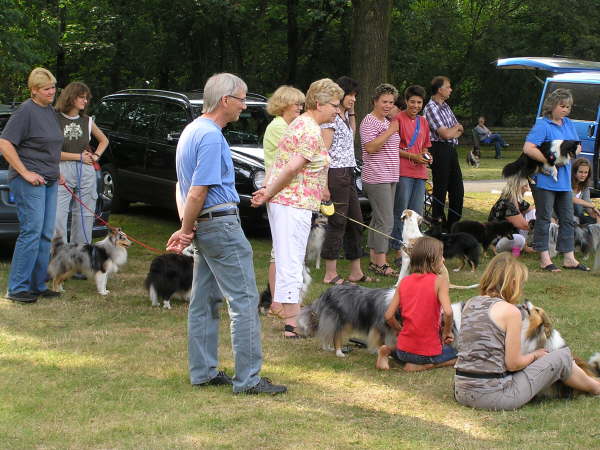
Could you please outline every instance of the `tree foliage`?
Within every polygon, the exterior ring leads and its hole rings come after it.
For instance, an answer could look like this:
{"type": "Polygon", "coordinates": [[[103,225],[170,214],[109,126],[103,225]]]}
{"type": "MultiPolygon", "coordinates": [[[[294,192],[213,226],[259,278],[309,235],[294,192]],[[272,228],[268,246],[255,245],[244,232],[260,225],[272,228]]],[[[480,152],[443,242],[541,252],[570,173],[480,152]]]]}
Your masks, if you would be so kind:
{"type": "Polygon", "coordinates": [[[595,60],[600,59],[600,36],[596,31],[600,11],[584,0],[332,0],[140,0],[132,3],[119,0],[0,0],[0,102],[27,96],[26,79],[31,67],[42,66],[49,68],[57,77],[60,87],[75,79],[88,82],[96,97],[124,88],[147,87],[167,89],[200,89],[207,77],[218,71],[230,71],[242,75],[252,91],[268,94],[281,84],[291,83],[305,90],[314,79],[350,74],[364,81],[362,97],[367,99],[374,83],[389,81],[401,90],[414,83],[427,86],[434,75],[443,74],[452,78],[454,89],[452,103],[458,114],[468,120],[485,113],[491,124],[513,125],[530,123],[540,87],[534,77],[524,71],[498,71],[492,63],[499,57],[563,55],[595,60]]]}

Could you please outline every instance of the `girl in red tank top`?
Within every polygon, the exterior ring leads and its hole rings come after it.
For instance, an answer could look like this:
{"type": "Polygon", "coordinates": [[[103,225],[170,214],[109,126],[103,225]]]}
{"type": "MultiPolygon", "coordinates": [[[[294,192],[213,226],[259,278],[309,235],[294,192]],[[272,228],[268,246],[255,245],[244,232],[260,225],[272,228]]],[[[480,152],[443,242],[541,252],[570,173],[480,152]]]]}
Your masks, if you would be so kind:
{"type": "Polygon", "coordinates": [[[417,371],[454,365],[457,353],[450,345],[454,339],[452,331],[452,310],[450,304],[448,279],[438,275],[444,262],[442,242],[432,237],[423,237],[416,240],[411,252],[410,275],[401,280],[385,315],[386,322],[398,332],[396,350],[384,345],[379,348],[376,367],[385,370],[389,369],[388,356],[392,356],[404,365],[404,371],[417,371]],[[443,310],[445,317],[443,329],[440,336],[441,310],[443,310]],[[402,326],[396,318],[396,312],[399,312],[402,320],[402,326]]]}

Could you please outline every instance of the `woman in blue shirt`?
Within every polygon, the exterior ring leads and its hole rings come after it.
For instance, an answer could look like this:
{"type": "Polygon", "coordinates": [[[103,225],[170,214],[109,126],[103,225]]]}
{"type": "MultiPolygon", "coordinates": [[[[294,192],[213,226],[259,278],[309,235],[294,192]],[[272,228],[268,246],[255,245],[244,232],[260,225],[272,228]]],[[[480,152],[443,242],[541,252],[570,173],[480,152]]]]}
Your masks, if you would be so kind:
{"type": "MultiPolygon", "coordinates": [[[[540,266],[545,270],[553,272],[560,272],[559,268],[553,264],[548,251],[549,225],[553,210],[555,210],[559,220],[559,233],[557,241],[557,251],[564,254],[563,268],[590,271],[587,267],[577,261],[574,254],[574,231],[573,206],[571,190],[571,162],[558,168],[558,177],[556,182],[551,176],[539,173],[535,177],[536,186],[532,189],[536,208],[536,221],[534,231],[534,249],[540,253],[540,266]]],[[[565,89],[557,89],[546,98],[542,107],[542,118],[538,120],[526,139],[523,150],[525,154],[531,158],[541,162],[547,162],[538,147],[542,142],[556,140],[579,140],[578,136],[572,123],[568,117],[573,103],[573,99],[570,91],[565,89]]],[[[582,151],[579,145],[577,152],[582,151]]]]}

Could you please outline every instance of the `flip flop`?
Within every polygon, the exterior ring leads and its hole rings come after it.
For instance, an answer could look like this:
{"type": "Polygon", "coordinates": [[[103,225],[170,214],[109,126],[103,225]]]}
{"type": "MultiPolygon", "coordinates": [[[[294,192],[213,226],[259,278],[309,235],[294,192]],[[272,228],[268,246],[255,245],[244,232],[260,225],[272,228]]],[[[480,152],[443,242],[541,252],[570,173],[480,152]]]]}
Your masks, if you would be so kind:
{"type": "Polygon", "coordinates": [[[333,285],[350,285],[354,284],[354,283],[344,279],[338,275],[335,276],[335,277],[328,282],[325,282],[324,280],[324,284],[333,285]]]}
{"type": "Polygon", "coordinates": [[[554,273],[561,272],[561,271],[557,266],[552,263],[546,266],[541,268],[544,271],[552,272],[554,273]]]}
{"type": "Polygon", "coordinates": [[[359,279],[355,280],[351,280],[349,277],[348,280],[351,283],[368,283],[379,282],[380,280],[376,278],[372,278],[368,276],[363,274],[363,276],[359,279]]]}
{"type": "Polygon", "coordinates": [[[590,268],[580,263],[576,266],[561,266],[565,269],[570,270],[580,270],[586,272],[590,271],[590,268]]]}

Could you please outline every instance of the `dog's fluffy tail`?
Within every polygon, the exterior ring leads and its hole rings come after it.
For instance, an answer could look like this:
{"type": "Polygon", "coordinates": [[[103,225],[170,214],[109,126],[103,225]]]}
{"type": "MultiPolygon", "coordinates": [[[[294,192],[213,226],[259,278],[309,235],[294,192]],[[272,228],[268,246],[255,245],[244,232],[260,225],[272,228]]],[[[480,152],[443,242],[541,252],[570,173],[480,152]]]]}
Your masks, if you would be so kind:
{"type": "Polygon", "coordinates": [[[588,362],[589,366],[592,368],[595,373],[596,377],[600,377],[600,352],[598,352],[593,355],[590,358],[588,362]]]}

